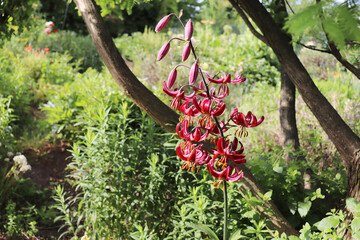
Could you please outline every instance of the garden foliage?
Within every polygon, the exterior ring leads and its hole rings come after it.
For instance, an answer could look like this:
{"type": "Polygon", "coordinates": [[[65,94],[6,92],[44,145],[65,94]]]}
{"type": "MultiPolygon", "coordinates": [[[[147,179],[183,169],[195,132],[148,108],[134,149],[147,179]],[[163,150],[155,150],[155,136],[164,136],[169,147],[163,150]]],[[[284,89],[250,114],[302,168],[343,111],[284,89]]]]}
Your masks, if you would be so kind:
{"type": "MultiPolygon", "coordinates": [[[[120,93],[110,74],[103,67],[89,38],[65,31],[48,34],[44,33],[45,21],[37,20],[32,27],[6,41],[0,51],[0,182],[4,183],[7,175],[15,164],[12,153],[21,152],[30,147],[36,148],[45,142],[61,140],[71,142],[72,162],[69,166],[70,174],[66,180],[76,191],[70,191],[62,185],[56,187],[53,195],[56,202],[54,206],[57,210],[49,208],[48,193],[40,190],[29,181],[12,174],[14,186],[6,195],[0,208],[0,232],[9,236],[36,236],[41,226],[51,226],[56,217],[56,224],[64,227],[59,231],[69,237],[78,238],[82,236],[121,239],[207,239],[207,235],[191,227],[188,223],[199,223],[209,226],[220,237],[222,230],[222,193],[211,188],[212,178],[206,171],[201,170],[195,175],[180,170],[181,162],[175,158],[176,141],[120,93]]],[[[246,30],[239,36],[227,30],[220,35],[208,27],[198,25],[194,44],[201,44],[202,68],[212,74],[221,69],[230,72],[241,71],[251,82],[234,88],[226,103],[230,109],[240,105],[239,112],[251,109],[259,115],[267,116],[261,129],[254,129],[244,143],[249,149],[246,153],[249,166],[267,192],[260,200],[248,192],[239,192],[242,183],[229,185],[230,230],[245,239],[298,239],[279,234],[269,229],[270,223],[252,209],[265,201],[273,199],[281,211],[301,232],[300,239],[326,239],[339,237],[341,229],[345,227],[351,230],[356,238],[359,227],[359,205],[350,198],[345,202],[354,213],[355,221],[344,226],[345,213],[334,209],[340,207],[346,186],[346,175],[337,152],[301,99],[297,96],[297,113],[303,161],[287,165],[284,156],[286,151],[279,146],[278,105],[279,89],[275,87],[279,80],[278,66],[272,52],[246,30]],[[305,169],[311,170],[311,189],[304,189],[303,173],[305,169]]],[[[150,30],[114,39],[117,45],[138,77],[163,99],[159,83],[168,78],[169,66],[177,63],[175,56],[181,53],[183,45],[173,44],[166,58],[156,65],[154,49],[158,49],[168,36],[177,33],[175,28],[167,33],[154,35],[150,30]]],[[[354,131],[360,133],[360,85],[357,79],[329,61],[323,64],[327,74],[322,80],[316,80],[316,84],[354,131]]],[[[307,64],[319,64],[323,56],[316,58],[309,52],[301,51],[300,55],[307,64]]],[[[179,70],[178,80],[187,79],[186,73],[179,70]]]]}

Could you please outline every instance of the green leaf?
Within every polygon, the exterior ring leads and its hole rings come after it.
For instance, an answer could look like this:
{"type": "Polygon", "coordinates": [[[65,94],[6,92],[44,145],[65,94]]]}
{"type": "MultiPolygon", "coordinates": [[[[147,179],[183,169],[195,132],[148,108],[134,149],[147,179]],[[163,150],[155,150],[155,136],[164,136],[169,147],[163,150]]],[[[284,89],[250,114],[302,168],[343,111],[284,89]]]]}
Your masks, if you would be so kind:
{"type": "Polygon", "coordinates": [[[271,200],[272,192],[272,190],[271,190],[267,192],[263,195],[263,200],[267,201],[271,200]]]}
{"type": "Polygon", "coordinates": [[[299,202],[298,205],[298,211],[301,217],[304,218],[308,213],[310,209],[312,204],[311,201],[307,201],[303,202],[299,202]]]}
{"type": "Polygon", "coordinates": [[[207,226],[203,224],[199,223],[186,223],[187,226],[192,228],[195,229],[199,230],[209,235],[211,239],[218,240],[219,240],[219,239],[213,231],[207,226]]]}
{"type": "Polygon", "coordinates": [[[273,167],[273,171],[281,174],[283,171],[283,167],[281,167],[278,165],[273,167]]]}
{"type": "Polygon", "coordinates": [[[296,236],[289,236],[288,239],[291,240],[300,240],[300,238],[296,236]]]}
{"type": "Polygon", "coordinates": [[[356,213],[356,212],[360,212],[360,203],[358,202],[353,198],[347,198],[346,201],[346,206],[352,211],[356,213]]]}
{"type": "Polygon", "coordinates": [[[354,232],[356,233],[352,233],[352,236],[354,240],[360,240],[360,232],[354,232]]]}
{"type": "Polygon", "coordinates": [[[239,229],[237,230],[231,234],[228,240],[236,240],[246,237],[242,235],[241,234],[241,230],[239,229]]]}
{"type": "Polygon", "coordinates": [[[330,40],[334,42],[339,48],[343,48],[345,45],[345,39],[344,35],[341,30],[341,26],[337,26],[339,25],[333,19],[329,17],[324,20],[323,24],[325,32],[328,34],[330,40]]]}
{"type": "Polygon", "coordinates": [[[317,4],[313,4],[305,8],[300,12],[293,15],[293,16],[289,17],[289,19],[285,24],[285,29],[287,29],[289,33],[293,34],[296,38],[303,34],[305,31],[316,26],[320,24],[320,20],[319,18],[321,9],[323,4],[321,2],[317,4]]]}
{"type": "Polygon", "coordinates": [[[352,231],[357,232],[360,228],[360,218],[357,218],[353,219],[351,223],[351,227],[352,231]]]}
{"type": "Polygon", "coordinates": [[[317,228],[321,231],[328,231],[332,229],[330,228],[336,228],[339,224],[340,222],[338,217],[334,216],[330,216],[323,219],[319,222],[318,223],[317,228]]]}
{"type": "Polygon", "coordinates": [[[301,235],[300,234],[300,239],[309,240],[313,239],[311,237],[311,227],[309,223],[306,223],[300,231],[301,235]]]}

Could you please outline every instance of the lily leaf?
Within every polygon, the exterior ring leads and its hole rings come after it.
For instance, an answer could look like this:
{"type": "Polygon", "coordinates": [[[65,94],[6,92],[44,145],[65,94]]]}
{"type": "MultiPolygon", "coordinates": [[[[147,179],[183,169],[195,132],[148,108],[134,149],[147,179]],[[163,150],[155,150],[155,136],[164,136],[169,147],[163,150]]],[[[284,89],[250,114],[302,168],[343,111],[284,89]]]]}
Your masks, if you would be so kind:
{"type": "Polygon", "coordinates": [[[204,224],[198,223],[193,223],[189,222],[191,223],[186,223],[187,226],[192,228],[195,229],[199,230],[205,233],[210,236],[211,239],[215,240],[219,240],[219,239],[216,235],[209,227],[204,224]]]}

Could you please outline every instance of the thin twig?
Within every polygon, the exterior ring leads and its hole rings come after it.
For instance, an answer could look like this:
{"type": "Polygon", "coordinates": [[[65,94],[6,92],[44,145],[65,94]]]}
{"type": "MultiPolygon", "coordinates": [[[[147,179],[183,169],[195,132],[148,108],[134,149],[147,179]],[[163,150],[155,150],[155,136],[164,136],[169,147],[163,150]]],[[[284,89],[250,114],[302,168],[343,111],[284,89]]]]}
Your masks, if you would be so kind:
{"type": "Polygon", "coordinates": [[[325,49],[319,49],[313,46],[309,46],[302,43],[298,41],[298,42],[295,43],[298,44],[308,49],[310,49],[316,51],[322,52],[325,53],[331,54],[333,53],[329,50],[325,49]]]}
{"type": "Polygon", "coordinates": [[[292,13],[295,14],[294,10],[292,8],[287,0],[285,0],[286,3],[292,13]]]}
{"type": "MultiPolygon", "coordinates": [[[[344,58],[334,42],[330,40],[328,35],[326,31],[325,30],[323,21],[324,19],[323,13],[321,10],[320,16],[321,26],[323,31],[324,31],[326,38],[327,39],[329,48],[332,55],[347,69],[351,72],[359,79],[360,79],[360,69],[357,68],[349,62],[344,58]]],[[[321,0],[316,0],[317,5],[321,0]]]]}
{"type": "Polygon", "coordinates": [[[233,6],[244,21],[247,26],[253,34],[255,36],[263,42],[268,45],[266,40],[264,36],[256,30],[249,20],[247,16],[244,12],[239,6],[237,2],[234,0],[229,0],[229,1],[233,6]]]}

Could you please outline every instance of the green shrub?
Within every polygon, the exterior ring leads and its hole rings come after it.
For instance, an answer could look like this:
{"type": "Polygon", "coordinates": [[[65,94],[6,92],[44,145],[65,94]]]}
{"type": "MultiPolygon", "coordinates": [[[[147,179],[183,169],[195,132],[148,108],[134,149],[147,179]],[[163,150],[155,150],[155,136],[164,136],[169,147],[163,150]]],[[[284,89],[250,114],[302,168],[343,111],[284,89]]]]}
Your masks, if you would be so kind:
{"type": "Polygon", "coordinates": [[[45,21],[40,19],[38,20],[34,19],[34,20],[27,30],[18,35],[14,36],[8,41],[4,42],[4,48],[9,51],[13,52],[17,55],[22,53],[26,46],[30,46],[34,49],[41,49],[48,48],[52,53],[55,52],[67,55],[71,57],[72,61],[76,63],[81,62],[79,70],[84,71],[89,68],[93,68],[100,71],[103,65],[98,53],[90,37],[91,36],[83,36],[70,31],[59,31],[55,33],[47,34],[44,31],[45,27],[45,21]]]}
{"type": "Polygon", "coordinates": [[[15,151],[14,146],[15,140],[13,134],[11,123],[13,120],[12,109],[10,108],[11,98],[12,97],[9,97],[5,98],[0,95],[0,159],[5,156],[6,153],[10,151],[15,151]]]}

